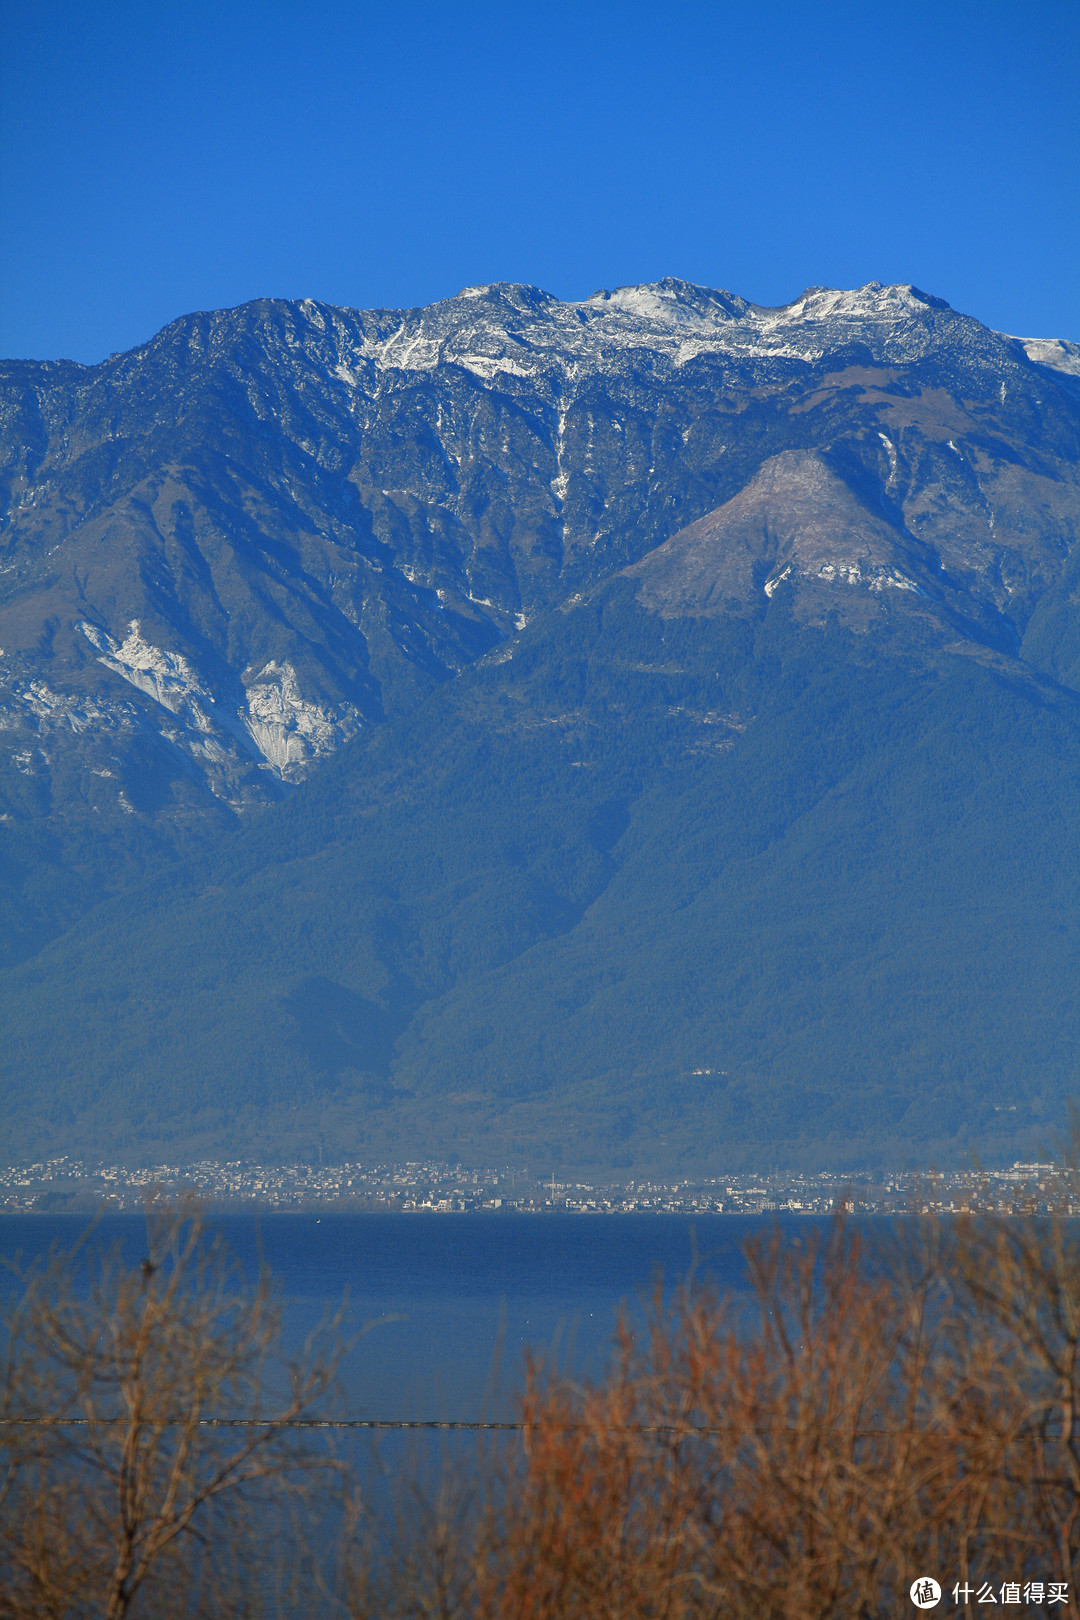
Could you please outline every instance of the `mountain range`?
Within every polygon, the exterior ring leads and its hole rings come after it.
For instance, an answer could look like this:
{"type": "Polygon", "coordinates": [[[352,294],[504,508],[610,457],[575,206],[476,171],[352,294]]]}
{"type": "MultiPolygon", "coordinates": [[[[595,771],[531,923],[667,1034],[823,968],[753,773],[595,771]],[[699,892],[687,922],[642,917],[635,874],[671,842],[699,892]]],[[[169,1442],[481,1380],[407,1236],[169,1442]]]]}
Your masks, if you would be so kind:
{"type": "Polygon", "coordinates": [[[568,303],[518,284],[472,288],[423,310],[362,312],[272,299],[175,321],[145,345],[99,364],[4,362],[0,371],[0,1093],[7,1154],[446,1156],[554,1167],[713,1170],[747,1163],[944,1162],[1027,1151],[1052,1136],[1076,1087],[1080,766],[1080,347],[1004,336],[910,286],[811,290],[781,309],[668,279],[568,303]]]}

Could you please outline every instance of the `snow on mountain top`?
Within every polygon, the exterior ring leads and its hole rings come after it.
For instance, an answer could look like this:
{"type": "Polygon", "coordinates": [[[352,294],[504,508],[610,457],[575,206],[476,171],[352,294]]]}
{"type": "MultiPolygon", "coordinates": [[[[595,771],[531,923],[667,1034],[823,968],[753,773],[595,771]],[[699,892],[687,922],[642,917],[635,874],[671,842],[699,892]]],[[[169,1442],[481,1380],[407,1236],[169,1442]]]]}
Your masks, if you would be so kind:
{"type": "Polygon", "coordinates": [[[1030,360],[1049,367],[1070,376],[1080,377],[1080,344],[1061,339],[1022,339],[1018,339],[1030,360]]]}
{"type": "Polygon", "coordinates": [[[865,344],[879,361],[902,360],[923,352],[937,340],[939,322],[959,320],[949,306],[909,285],[885,286],[875,281],[853,291],[811,287],[790,304],[775,309],[756,305],[730,293],[668,278],[656,282],[600,291],[581,301],[563,301],[532,286],[503,282],[471,287],[423,309],[399,313],[381,312],[378,322],[363,317],[362,355],[379,369],[428,370],[442,364],[459,364],[489,381],[496,373],[533,377],[564,371],[581,363],[602,370],[617,362],[620,352],[650,350],[678,367],[703,354],[729,354],[733,359],[766,358],[817,359],[829,349],[855,341],[865,344]]]}
{"type": "Polygon", "coordinates": [[[886,285],[873,281],[857,289],[808,288],[793,303],[774,309],[753,306],[754,314],[762,319],[772,318],[784,322],[796,320],[814,321],[839,319],[857,321],[901,320],[924,316],[929,309],[950,310],[948,304],[925,294],[910,284],[886,285]]]}
{"type": "Polygon", "coordinates": [[[667,326],[715,326],[743,316],[752,307],[744,300],[726,292],[703,288],[674,278],[665,278],[659,282],[621,287],[613,291],[601,290],[579,303],[571,303],[568,307],[587,310],[592,314],[622,314],[667,326]]]}
{"type": "MultiPolygon", "coordinates": [[[[473,285],[423,308],[356,310],[313,301],[256,300],[238,310],[189,315],[171,324],[150,344],[111,360],[118,378],[141,364],[141,356],[161,341],[175,343],[179,363],[232,354],[238,317],[258,331],[267,348],[286,348],[351,389],[367,391],[386,373],[432,371],[447,365],[468,370],[485,382],[523,380],[555,403],[586,378],[656,367],[667,373],[700,359],[718,360],[740,374],[745,366],[820,363],[859,350],[857,362],[890,366],[918,361],[937,349],[980,351],[996,365],[1020,340],[1006,338],[910,284],[886,285],[874,280],[857,289],[808,288],[789,304],[773,307],[755,304],[737,295],[672,277],[653,282],[600,290],[581,300],[562,300],[534,285],[505,282],[473,285]]],[[[1069,372],[1076,362],[1076,346],[1046,341],[1038,347],[1041,362],[1069,372]]]]}

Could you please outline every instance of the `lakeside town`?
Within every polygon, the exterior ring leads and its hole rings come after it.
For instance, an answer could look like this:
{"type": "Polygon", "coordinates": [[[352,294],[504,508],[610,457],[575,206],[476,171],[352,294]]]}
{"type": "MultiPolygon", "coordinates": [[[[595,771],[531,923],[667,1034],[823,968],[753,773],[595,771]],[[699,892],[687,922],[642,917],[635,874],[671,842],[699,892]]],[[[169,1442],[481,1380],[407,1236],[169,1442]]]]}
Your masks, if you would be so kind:
{"type": "Polygon", "coordinates": [[[467,1168],[436,1161],[399,1164],[263,1165],[239,1160],[136,1168],[61,1158],[0,1169],[0,1213],[84,1213],[102,1209],[138,1211],[156,1194],[197,1197],[211,1208],[286,1210],[395,1211],[415,1213],[746,1214],[827,1214],[840,1207],[852,1212],[892,1215],[913,1212],[958,1213],[970,1210],[1059,1209],[1080,1213],[1072,1175],[1052,1163],[1017,1163],[1006,1169],[923,1172],[731,1174],[706,1180],[593,1182],[536,1178],[523,1168],[467,1168]]]}

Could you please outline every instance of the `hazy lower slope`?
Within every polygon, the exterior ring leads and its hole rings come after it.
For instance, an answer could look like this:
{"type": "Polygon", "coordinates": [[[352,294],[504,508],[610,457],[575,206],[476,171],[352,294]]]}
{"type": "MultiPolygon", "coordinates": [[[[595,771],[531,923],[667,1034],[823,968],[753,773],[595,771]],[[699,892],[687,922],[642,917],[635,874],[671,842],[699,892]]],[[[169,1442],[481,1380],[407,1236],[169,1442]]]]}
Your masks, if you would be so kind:
{"type": "Polygon", "coordinates": [[[754,619],[661,621],[619,585],[432,698],[417,715],[349,748],[296,798],[231,845],[218,861],[115,903],[6,979],[3,1036],[4,1112],[21,1150],[61,1141],[177,1153],[229,1142],[269,1151],[447,1152],[536,1162],[716,1165],[754,1157],[963,1157],[1050,1132],[1076,1082],[1080,861],[1072,824],[1080,793],[1080,705],[1049,686],[1009,676],[1001,661],[944,653],[933,664],[870,647],[850,630],[801,628],[780,601],[754,619]]]}

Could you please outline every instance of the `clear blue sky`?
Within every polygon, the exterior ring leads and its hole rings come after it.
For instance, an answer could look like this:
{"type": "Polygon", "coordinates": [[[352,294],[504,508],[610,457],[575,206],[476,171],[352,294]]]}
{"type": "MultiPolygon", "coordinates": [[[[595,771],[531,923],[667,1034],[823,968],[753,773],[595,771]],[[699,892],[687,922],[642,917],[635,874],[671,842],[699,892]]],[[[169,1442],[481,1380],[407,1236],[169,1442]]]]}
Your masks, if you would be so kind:
{"type": "Polygon", "coordinates": [[[628,4],[353,3],[258,0],[5,0],[0,21],[0,354],[94,361],[146,338],[175,315],[266,295],[309,296],[355,306],[420,304],[491,279],[526,280],[566,298],[670,274],[780,304],[810,285],[910,280],[1004,331],[1080,339],[1080,4],[1075,0],[949,0],[628,4]]]}

